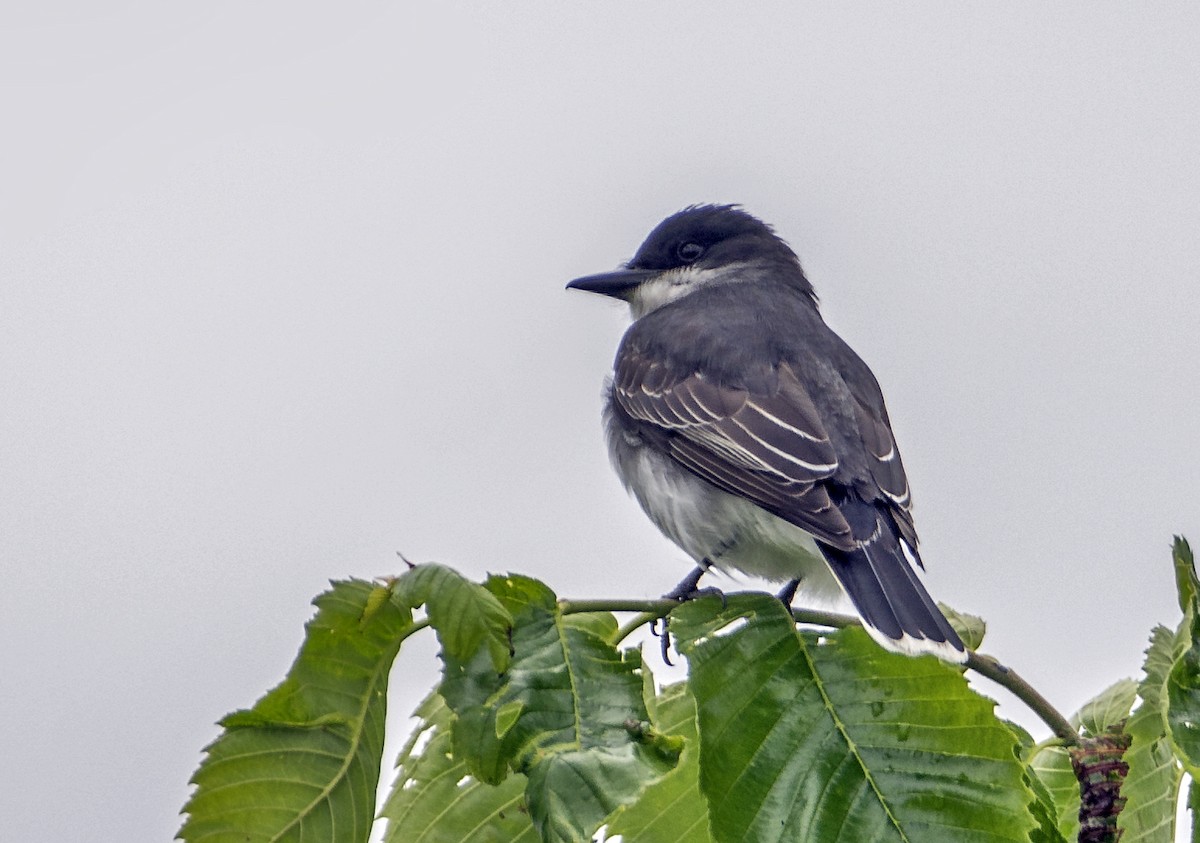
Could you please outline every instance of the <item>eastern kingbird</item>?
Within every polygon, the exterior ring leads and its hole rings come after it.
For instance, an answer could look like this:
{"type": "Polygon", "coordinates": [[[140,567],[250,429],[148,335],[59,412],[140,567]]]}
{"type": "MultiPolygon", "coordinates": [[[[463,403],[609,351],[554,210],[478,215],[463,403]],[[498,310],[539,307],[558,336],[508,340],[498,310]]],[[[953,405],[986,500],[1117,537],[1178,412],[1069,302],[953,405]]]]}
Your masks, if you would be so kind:
{"type": "Polygon", "coordinates": [[[965,646],[926,592],[913,567],[920,564],[908,485],[878,383],[867,365],[822,321],[815,292],[792,249],[767,225],[734,205],[697,205],[667,218],[652,231],[631,261],[618,270],[576,279],[567,286],[627,301],[634,320],[618,348],[605,414],[609,450],[616,471],[655,525],[698,563],[697,571],[680,588],[694,592],[701,572],[711,565],[777,581],[800,581],[809,592],[844,590],[874,638],[888,649],[909,654],[930,653],[955,663],[966,660],[965,646]]]}

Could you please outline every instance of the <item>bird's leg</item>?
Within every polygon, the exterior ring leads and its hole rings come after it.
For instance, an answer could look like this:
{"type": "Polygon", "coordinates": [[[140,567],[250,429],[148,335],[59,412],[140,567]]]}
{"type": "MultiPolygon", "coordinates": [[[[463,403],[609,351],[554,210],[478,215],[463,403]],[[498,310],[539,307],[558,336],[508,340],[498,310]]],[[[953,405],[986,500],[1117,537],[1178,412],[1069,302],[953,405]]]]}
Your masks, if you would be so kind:
{"type": "Polygon", "coordinates": [[[674,600],[682,603],[705,596],[717,596],[721,598],[723,605],[725,601],[724,593],[718,588],[714,587],[699,588],[697,585],[709,566],[708,560],[704,560],[677,585],[670,591],[665,594],[663,598],[674,600]]]}
{"type": "Polygon", "coordinates": [[[778,592],[777,597],[790,612],[793,600],[802,581],[798,578],[790,581],[778,592]]]}
{"type": "Polygon", "coordinates": [[[690,598],[698,589],[698,584],[705,572],[704,566],[697,566],[670,591],[664,594],[664,598],[683,602],[690,598]]]}

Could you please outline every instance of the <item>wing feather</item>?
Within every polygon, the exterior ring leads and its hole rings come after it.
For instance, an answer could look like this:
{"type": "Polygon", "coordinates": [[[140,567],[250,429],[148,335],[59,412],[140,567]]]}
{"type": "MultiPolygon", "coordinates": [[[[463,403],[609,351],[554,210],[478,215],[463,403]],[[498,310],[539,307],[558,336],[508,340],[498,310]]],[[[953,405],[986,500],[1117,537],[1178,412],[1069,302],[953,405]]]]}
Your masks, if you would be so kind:
{"type": "Polygon", "coordinates": [[[811,397],[786,363],[778,366],[772,392],[752,395],[747,389],[723,386],[699,372],[669,374],[669,368],[658,362],[648,363],[643,355],[629,352],[619,360],[613,389],[616,404],[634,420],[653,426],[668,435],[667,446],[673,457],[685,467],[721,488],[752,501],[813,533],[819,540],[847,549],[855,545],[850,526],[833,503],[825,483],[839,468],[838,456],[811,397]]]}
{"type": "Polygon", "coordinates": [[[895,521],[901,537],[913,552],[917,553],[917,536],[912,514],[912,499],[903,464],[885,413],[872,411],[862,400],[855,399],[854,403],[856,418],[862,440],[868,456],[868,469],[876,485],[890,505],[889,509],[895,521]]]}

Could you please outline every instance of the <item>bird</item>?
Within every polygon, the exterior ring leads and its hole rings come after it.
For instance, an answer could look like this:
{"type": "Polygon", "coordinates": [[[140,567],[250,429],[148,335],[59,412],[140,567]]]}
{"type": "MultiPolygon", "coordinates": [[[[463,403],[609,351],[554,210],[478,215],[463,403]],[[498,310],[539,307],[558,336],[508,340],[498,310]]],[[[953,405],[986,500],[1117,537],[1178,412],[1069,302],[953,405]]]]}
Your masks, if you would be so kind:
{"type": "Polygon", "coordinates": [[[790,584],[780,593],[789,605],[798,585],[815,598],[846,594],[870,635],[887,650],[914,656],[928,653],[957,664],[967,660],[965,645],[925,589],[916,569],[922,568],[909,485],[878,382],[869,367],[822,319],[816,294],[795,252],[773,228],[735,204],[696,204],[669,216],[653,229],[631,259],[616,270],[577,278],[566,287],[626,301],[633,321],[620,342],[606,392],[603,415],[610,458],[620,479],[656,527],[696,562],[696,569],[667,596],[682,600],[705,593],[697,584],[710,567],[790,584]]]}

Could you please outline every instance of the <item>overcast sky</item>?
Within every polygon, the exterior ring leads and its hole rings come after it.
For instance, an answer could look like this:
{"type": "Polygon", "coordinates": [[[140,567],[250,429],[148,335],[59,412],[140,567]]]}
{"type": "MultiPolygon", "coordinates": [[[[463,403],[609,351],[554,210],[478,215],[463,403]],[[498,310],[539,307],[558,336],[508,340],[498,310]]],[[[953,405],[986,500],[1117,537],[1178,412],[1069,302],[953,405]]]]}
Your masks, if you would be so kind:
{"type": "MultiPolygon", "coordinates": [[[[912,483],[931,592],[990,621],[988,646],[1067,712],[1120,676],[1136,674],[1151,625],[1177,622],[1168,542],[1179,531],[1200,542],[1197,397],[1200,392],[1200,8],[1191,3],[1095,4],[565,2],[283,4],[9,4],[0,22],[0,633],[0,825],[10,840],[169,840],[214,721],[277,683],[295,655],[312,599],[330,579],[398,571],[395,553],[450,564],[475,577],[510,569],[543,578],[563,596],[657,596],[675,584],[689,565],[627,498],[608,466],[599,423],[600,388],[627,317],[619,305],[562,290],[569,278],[618,265],[662,217],[695,201],[738,202],[774,225],[800,254],[830,324],[869,362],[882,384],[912,483]]],[[[436,678],[434,647],[426,641],[402,652],[392,694],[395,748],[407,713],[436,678]]],[[[1003,712],[1045,736],[1025,710],[1006,704],[1003,712]]]]}

